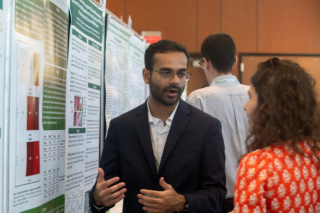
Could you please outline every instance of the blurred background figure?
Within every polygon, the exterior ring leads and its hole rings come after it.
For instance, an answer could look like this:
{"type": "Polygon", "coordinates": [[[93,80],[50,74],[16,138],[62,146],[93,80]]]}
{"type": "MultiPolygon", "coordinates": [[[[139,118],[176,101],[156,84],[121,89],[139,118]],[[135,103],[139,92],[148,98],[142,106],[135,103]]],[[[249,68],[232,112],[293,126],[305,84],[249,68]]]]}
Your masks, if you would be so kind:
{"type": "Polygon", "coordinates": [[[232,211],[234,202],[233,193],[239,160],[243,155],[247,153],[245,142],[248,132],[248,125],[246,113],[243,109],[249,98],[248,95],[249,86],[240,84],[237,78],[232,73],[232,69],[237,65],[236,46],[230,35],[223,33],[216,33],[208,36],[203,42],[201,46],[201,52],[202,58],[199,63],[203,70],[210,86],[192,92],[187,99],[188,103],[205,112],[219,119],[222,125],[222,132],[225,145],[226,161],[225,166],[227,194],[221,213],[226,213],[232,211]]]}

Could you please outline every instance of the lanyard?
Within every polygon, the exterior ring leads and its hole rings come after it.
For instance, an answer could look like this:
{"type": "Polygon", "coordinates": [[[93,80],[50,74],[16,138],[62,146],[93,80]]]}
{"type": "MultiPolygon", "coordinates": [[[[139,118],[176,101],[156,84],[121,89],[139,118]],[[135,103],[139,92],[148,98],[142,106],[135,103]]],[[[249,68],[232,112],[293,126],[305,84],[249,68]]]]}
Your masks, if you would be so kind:
{"type": "Polygon", "coordinates": [[[213,83],[215,84],[230,83],[240,83],[238,80],[234,79],[222,79],[224,80],[219,80],[213,83]]]}

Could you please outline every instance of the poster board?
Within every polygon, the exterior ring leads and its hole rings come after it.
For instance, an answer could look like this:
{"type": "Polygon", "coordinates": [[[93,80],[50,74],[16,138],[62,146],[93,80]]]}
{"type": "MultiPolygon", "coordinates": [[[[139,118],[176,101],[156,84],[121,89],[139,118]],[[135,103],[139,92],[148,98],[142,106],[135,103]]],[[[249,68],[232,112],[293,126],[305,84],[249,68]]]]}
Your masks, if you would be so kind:
{"type": "MultiPolygon", "coordinates": [[[[146,98],[146,87],[142,76],[142,72],[144,65],[145,41],[133,31],[129,30],[123,22],[109,14],[107,18],[106,37],[105,64],[105,105],[106,131],[110,121],[114,118],[136,107],[145,102],[146,98]]],[[[111,213],[117,213],[122,212],[123,201],[121,201],[108,211],[111,213]]]]}
{"type": "Polygon", "coordinates": [[[32,1],[14,0],[13,5],[13,14],[11,46],[10,101],[10,122],[9,161],[12,166],[9,167],[9,212],[64,211],[64,193],[65,183],[64,174],[65,106],[65,88],[67,53],[68,21],[68,0],[54,0],[32,1]]]}
{"type": "MultiPolygon", "coordinates": [[[[105,108],[105,77],[104,73],[107,63],[105,53],[111,49],[106,50],[105,17],[105,2],[95,5],[89,0],[43,0],[35,1],[15,0],[10,2],[11,9],[6,10],[6,1],[0,0],[0,82],[0,100],[9,100],[7,105],[10,109],[7,119],[9,126],[4,125],[4,105],[0,105],[0,144],[3,149],[0,150],[0,169],[5,180],[3,181],[5,188],[1,189],[0,209],[6,212],[22,212],[26,213],[41,212],[89,212],[89,193],[96,179],[99,162],[99,151],[103,149],[105,108]],[[2,153],[8,156],[6,164],[7,174],[3,168],[2,153]],[[7,139],[3,140],[3,127],[7,133],[7,139]],[[6,11],[9,11],[11,19],[7,21],[6,11]],[[7,33],[11,38],[5,38],[7,33]],[[1,200],[6,201],[4,206],[1,200]],[[5,45],[9,42],[7,50],[5,45]]],[[[114,25],[120,29],[119,35],[125,31],[126,51],[123,55],[122,61],[117,59],[119,69],[121,61],[125,67],[122,74],[127,81],[120,82],[127,88],[117,87],[125,93],[121,100],[126,103],[122,107],[121,114],[137,106],[145,101],[145,85],[142,79],[142,73],[145,43],[133,30],[128,30],[125,25],[118,23],[114,25]]],[[[117,39],[124,40],[116,35],[117,39]]]]}
{"type": "Polygon", "coordinates": [[[145,41],[139,38],[119,21],[111,16],[108,16],[108,21],[106,33],[106,42],[105,65],[105,83],[106,101],[105,105],[106,127],[108,128],[110,120],[136,107],[144,102],[146,98],[145,93],[145,84],[142,77],[142,71],[144,64],[145,41]]]}
{"type": "Polygon", "coordinates": [[[66,212],[85,212],[89,211],[89,193],[96,179],[99,162],[100,126],[100,101],[102,62],[104,55],[104,25],[105,13],[89,0],[70,0],[71,21],[69,43],[69,53],[66,86],[67,93],[66,103],[66,129],[67,129],[65,150],[66,154],[65,166],[66,180],[66,212]]]}
{"type": "MultiPolygon", "coordinates": [[[[3,2],[3,0],[0,0],[0,99],[1,103],[4,103],[5,87],[5,61],[6,41],[6,6],[6,2],[3,2]]],[[[3,201],[3,196],[2,198],[3,190],[2,185],[4,171],[3,168],[3,162],[4,164],[3,157],[4,159],[3,152],[4,148],[3,139],[4,116],[4,104],[1,104],[0,107],[0,160],[0,174],[1,172],[0,179],[0,211],[1,211],[3,207],[2,203],[3,201]]]]}

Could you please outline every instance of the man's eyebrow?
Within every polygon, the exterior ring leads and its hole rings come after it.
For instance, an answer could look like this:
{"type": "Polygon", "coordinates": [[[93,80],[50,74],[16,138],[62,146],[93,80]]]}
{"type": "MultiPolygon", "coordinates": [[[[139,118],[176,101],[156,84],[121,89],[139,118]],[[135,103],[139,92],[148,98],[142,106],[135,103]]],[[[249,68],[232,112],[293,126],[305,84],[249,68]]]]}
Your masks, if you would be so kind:
{"type": "MultiPolygon", "coordinates": [[[[167,71],[172,71],[172,68],[166,67],[162,67],[158,70],[167,71]]],[[[181,68],[177,71],[187,71],[187,68],[181,68]]]]}

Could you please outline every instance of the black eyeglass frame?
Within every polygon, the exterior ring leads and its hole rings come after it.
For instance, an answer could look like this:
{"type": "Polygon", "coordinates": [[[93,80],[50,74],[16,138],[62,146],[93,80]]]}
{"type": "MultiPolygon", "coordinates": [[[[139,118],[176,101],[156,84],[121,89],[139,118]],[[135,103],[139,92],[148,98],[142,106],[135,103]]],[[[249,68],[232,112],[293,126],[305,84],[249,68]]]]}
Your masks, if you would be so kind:
{"type": "MultiPolygon", "coordinates": [[[[170,80],[163,80],[161,76],[160,74],[160,77],[163,82],[164,81],[171,81],[174,77],[174,75],[177,75],[177,77],[179,72],[181,73],[181,71],[180,71],[176,72],[163,70],[151,70],[149,71],[154,71],[160,73],[161,75],[161,72],[172,72],[173,74],[170,80]]],[[[190,75],[188,79],[186,76],[186,80],[181,82],[186,82],[190,80],[192,73],[186,71],[182,71],[183,72],[185,72],[187,77],[188,73],[190,75]]],[[[180,81],[180,79],[178,76],[179,79],[180,81]]]]}
{"type": "Polygon", "coordinates": [[[202,69],[204,69],[202,65],[203,64],[205,63],[204,58],[201,58],[198,62],[198,63],[202,69]]]}

